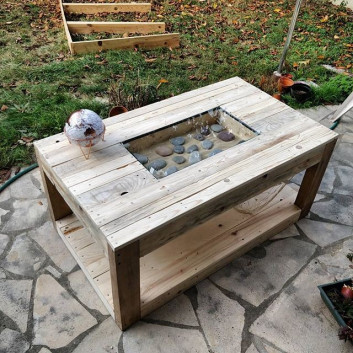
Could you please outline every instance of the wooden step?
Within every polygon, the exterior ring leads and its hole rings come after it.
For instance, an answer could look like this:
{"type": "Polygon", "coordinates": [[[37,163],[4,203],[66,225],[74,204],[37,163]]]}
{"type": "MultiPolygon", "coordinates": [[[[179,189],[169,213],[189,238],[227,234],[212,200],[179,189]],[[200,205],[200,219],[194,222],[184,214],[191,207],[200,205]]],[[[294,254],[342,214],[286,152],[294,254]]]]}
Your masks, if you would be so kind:
{"type": "Polygon", "coordinates": [[[109,13],[134,12],[145,13],[151,11],[151,3],[63,3],[63,7],[65,12],[69,13],[80,14],[88,14],[109,13]]]}

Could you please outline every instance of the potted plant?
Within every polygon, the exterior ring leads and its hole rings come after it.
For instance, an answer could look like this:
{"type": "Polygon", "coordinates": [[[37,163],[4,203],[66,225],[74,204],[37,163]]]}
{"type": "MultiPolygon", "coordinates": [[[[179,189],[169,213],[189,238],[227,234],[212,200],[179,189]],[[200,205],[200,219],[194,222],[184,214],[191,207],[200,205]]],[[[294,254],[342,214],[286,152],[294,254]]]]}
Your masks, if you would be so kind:
{"type": "Polygon", "coordinates": [[[339,338],[346,341],[349,340],[353,345],[353,283],[352,279],[345,279],[337,282],[326,284],[318,286],[321,296],[326,305],[332,314],[339,325],[341,326],[338,333],[339,338]]]}

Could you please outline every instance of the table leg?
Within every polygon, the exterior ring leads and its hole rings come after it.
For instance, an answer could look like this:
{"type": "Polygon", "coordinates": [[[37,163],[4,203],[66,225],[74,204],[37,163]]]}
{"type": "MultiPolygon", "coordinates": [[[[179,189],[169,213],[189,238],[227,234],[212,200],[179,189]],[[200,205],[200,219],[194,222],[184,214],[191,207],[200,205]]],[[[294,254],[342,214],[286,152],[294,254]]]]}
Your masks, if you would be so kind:
{"type": "Polygon", "coordinates": [[[118,326],[123,330],[125,329],[140,319],[141,315],[140,282],[140,257],[139,242],[135,242],[120,249],[115,250],[108,246],[108,251],[111,277],[113,301],[115,320],[118,326]]]}
{"type": "Polygon", "coordinates": [[[307,169],[300,187],[295,203],[301,210],[300,218],[304,218],[308,214],[313,203],[321,182],[325,172],[336,143],[336,139],[326,145],[323,152],[320,162],[307,169]]]}
{"type": "Polygon", "coordinates": [[[57,190],[55,186],[50,180],[40,165],[40,170],[43,183],[45,191],[48,201],[48,205],[51,216],[54,223],[58,220],[71,214],[72,211],[63,198],[57,190]]]}

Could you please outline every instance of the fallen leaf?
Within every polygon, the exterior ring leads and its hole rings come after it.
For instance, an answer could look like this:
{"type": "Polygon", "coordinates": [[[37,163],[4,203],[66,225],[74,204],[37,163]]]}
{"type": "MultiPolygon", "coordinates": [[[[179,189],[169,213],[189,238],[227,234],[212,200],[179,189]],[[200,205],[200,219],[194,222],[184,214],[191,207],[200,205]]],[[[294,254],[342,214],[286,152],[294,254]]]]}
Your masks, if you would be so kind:
{"type": "Polygon", "coordinates": [[[9,108],[8,107],[7,105],[2,105],[1,110],[0,108],[1,111],[5,111],[9,108]]]}
{"type": "Polygon", "coordinates": [[[325,16],[319,21],[323,23],[328,21],[328,15],[325,16]]]}
{"type": "Polygon", "coordinates": [[[147,63],[151,63],[156,61],[158,59],[156,58],[146,58],[145,61],[147,63]]]}
{"type": "Polygon", "coordinates": [[[34,137],[30,137],[24,136],[20,138],[24,141],[24,142],[29,143],[33,141],[34,139],[34,137]]]}

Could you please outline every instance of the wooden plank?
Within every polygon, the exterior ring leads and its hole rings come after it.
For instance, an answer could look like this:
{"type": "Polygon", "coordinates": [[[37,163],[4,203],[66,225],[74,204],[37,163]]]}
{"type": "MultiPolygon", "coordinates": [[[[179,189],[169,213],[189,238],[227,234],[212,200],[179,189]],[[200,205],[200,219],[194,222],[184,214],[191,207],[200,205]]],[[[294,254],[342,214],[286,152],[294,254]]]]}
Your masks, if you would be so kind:
{"type": "Polygon", "coordinates": [[[81,244],[84,244],[83,238],[87,244],[92,240],[94,240],[88,231],[81,226],[77,231],[70,232],[69,234],[65,235],[62,231],[63,224],[69,224],[73,223],[72,220],[77,223],[77,218],[71,215],[55,223],[58,233],[75,259],[76,260],[89,281],[95,290],[110,314],[114,317],[114,311],[111,303],[112,295],[111,286],[104,281],[100,280],[109,267],[108,259],[104,255],[103,249],[100,243],[94,241],[91,245],[83,248],[77,246],[77,242],[75,235],[79,236],[81,240],[81,244]],[[92,254],[96,254],[93,258],[92,254]]]}
{"type": "Polygon", "coordinates": [[[307,169],[300,187],[297,198],[295,202],[296,205],[302,209],[301,213],[300,218],[304,218],[308,214],[313,203],[321,182],[327,167],[329,161],[335,146],[337,139],[327,144],[324,149],[321,157],[320,162],[307,169]]]}
{"type": "Polygon", "coordinates": [[[71,35],[68,27],[64,10],[62,2],[62,0],[59,0],[59,4],[62,17],[63,23],[64,28],[68,43],[69,48],[71,52],[72,53],[73,53],[73,49],[72,44],[73,43],[71,35]]]}
{"type": "Polygon", "coordinates": [[[170,34],[160,34],[143,36],[123,38],[104,39],[100,40],[81,41],[73,42],[72,45],[72,50],[73,54],[79,54],[86,53],[99,52],[104,50],[119,49],[133,49],[137,48],[152,49],[160,47],[174,48],[179,47],[179,33],[172,33],[170,34]]]}
{"type": "MultiPolygon", "coordinates": [[[[139,116],[146,116],[147,119],[160,113],[161,110],[165,111],[166,109],[173,110],[184,105],[190,105],[189,100],[197,100],[199,96],[202,96],[207,93],[216,91],[220,88],[230,86],[233,88],[248,86],[250,85],[238,77],[233,77],[226,80],[220,81],[213,84],[189,91],[173,97],[139,108],[111,118],[104,119],[104,124],[108,127],[117,123],[138,117],[139,116]]],[[[60,151],[63,147],[67,148],[67,138],[64,133],[59,133],[34,142],[41,153],[46,154],[51,151],[60,151]]]]}
{"type": "MultiPolygon", "coordinates": [[[[243,160],[225,170],[225,173],[220,175],[220,179],[213,174],[209,177],[196,184],[191,184],[186,188],[170,194],[175,200],[169,200],[167,205],[159,200],[156,204],[151,204],[148,211],[140,219],[118,231],[114,231],[121,226],[120,222],[124,220],[124,215],[120,221],[105,225],[101,228],[112,246],[118,247],[154,231],[163,231],[173,235],[173,227],[183,227],[200,213],[200,218],[208,216],[207,211],[210,211],[208,203],[212,199],[212,210],[217,211],[217,207],[227,207],[232,202],[236,202],[242,193],[253,189],[259,191],[262,179],[264,184],[286,176],[286,172],[294,168],[297,164],[302,163],[305,158],[309,159],[322,152],[322,146],[317,142],[322,138],[326,139],[328,130],[322,126],[322,129],[313,128],[274,146],[243,160]],[[317,135],[313,138],[314,130],[317,135]],[[176,222],[180,216],[180,223],[176,222]],[[156,213],[152,213],[157,208],[156,213]],[[143,233],[138,229],[143,229],[143,233]]],[[[107,205],[103,205],[101,210],[107,218],[108,210],[103,210],[107,205]]],[[[174,228],[175,234],[179,231],[174,228]]],[[[135,215],[138,210],[134,209],[135,215]]]]}
{"type": "Polygon", "coordinates": [[[108,33],[124,34],[125,33],[139,33],[146,34],[156,32],[165,32],[165,23],[161,22],[113,22],[91,21],[68,21],[67,24],[70,31],[72,33],[86,34],[103,32],[108,33]]]}
{"type": "Polygon", "coordinates": [[[124,330],[132,324],[140,319],[141,312],[140,303],[140,272],[139,243],[135,242],[116,251],[109,247],[108,249],[113,298],[115,318],[116,322],[121,329],[124,330]]]}
{"type": "Polygon", "coordinates": [[[141,286],[142,316],[146,315],[174,297],[219,269],[237,257],[243,254],[270,237],[286,228],[299,219],[300,209],[293,204],[295,195],[285,198],[279,193],[270,207],[265,207],[244,220],[244,212],[239,212],[233,209],[197,227],[146,256],[141,259],[141,286]],[[222,227],[217,231],[215,225],[228,224],[229,229],[224,232],[222,227]]]}
{"type": "Polygon", "coordinates": [[[151,11],[151,3],[135,3],[130,3],[71,3],[63,3],[64,10],[68,13],[81,14],[86,14],[109,13],[132,12],[146,13],[151,11]]]}

